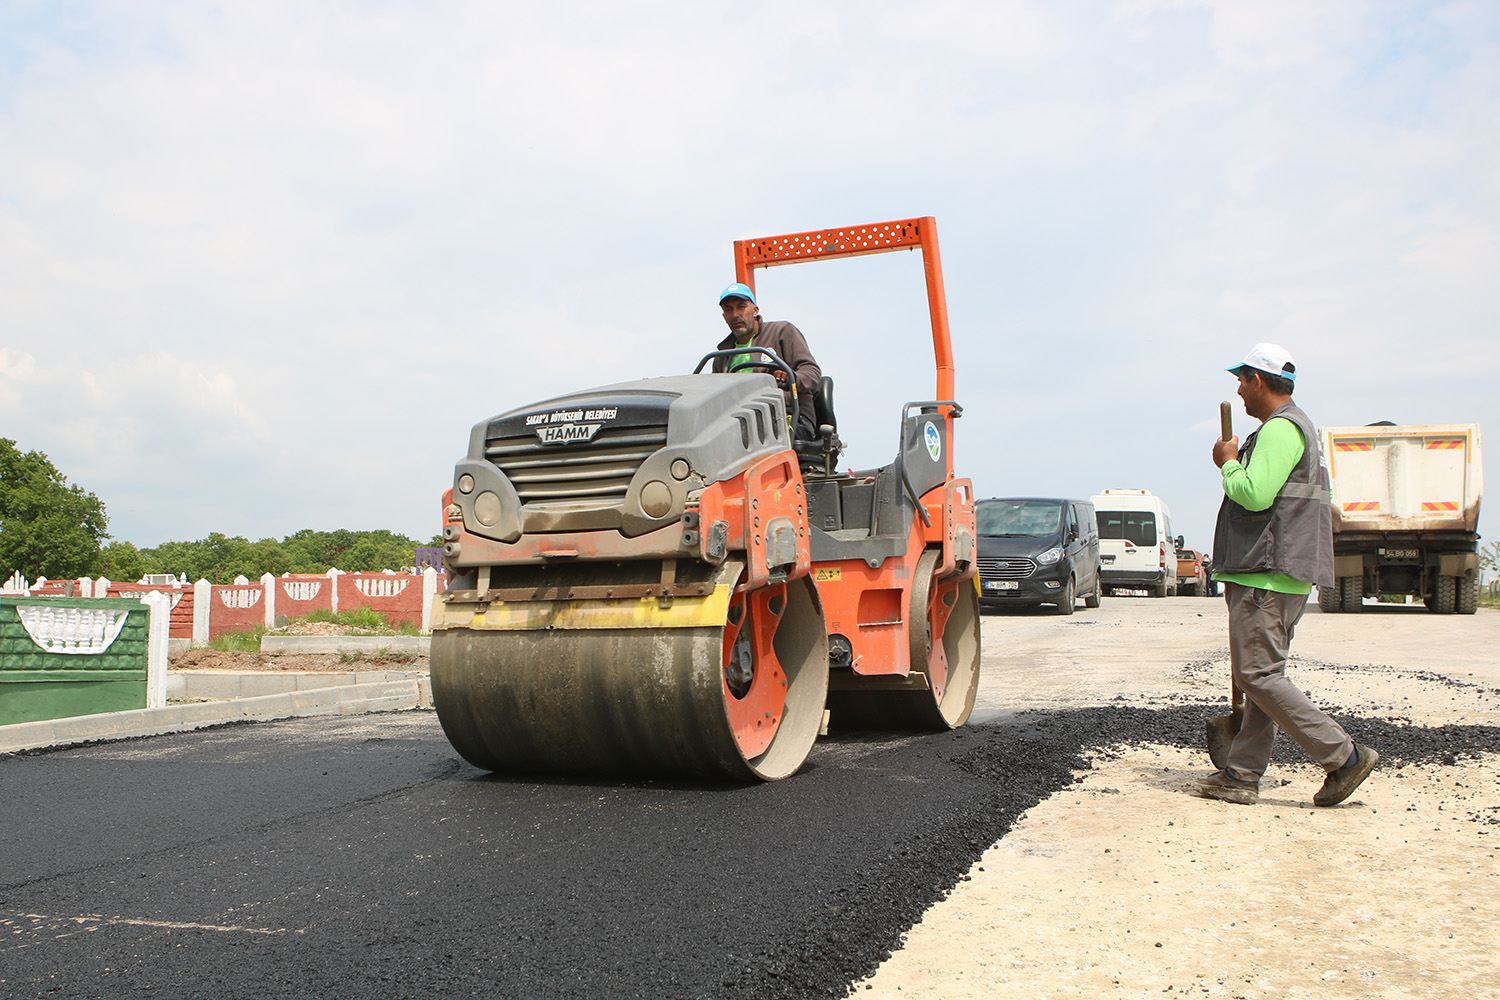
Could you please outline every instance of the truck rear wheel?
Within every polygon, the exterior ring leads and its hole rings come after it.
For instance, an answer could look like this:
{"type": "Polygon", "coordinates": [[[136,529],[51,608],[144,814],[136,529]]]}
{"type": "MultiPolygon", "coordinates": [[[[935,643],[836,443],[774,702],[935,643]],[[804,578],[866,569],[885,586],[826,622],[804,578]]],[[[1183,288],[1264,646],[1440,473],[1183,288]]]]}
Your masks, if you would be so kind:
{"type": "Polygon", "coordinates": [[[1460,614],[1475,614],[1477,610],[1479,593],[1479,586],[1478,575],[1457,579],[1456,611],[1460,614]]]}
{"type": "Polygon", "coordinates": [[[1458,579],[1451,576],[1437,576],[1435,584],[1435,588],[1431,610],[1439,614],[1453,614],[1455,609],[1458,579]]]}
{"type": "Polygon", "coordinates": [[[1318,603],[1320,610],[1325,613],[1336,613],[1342,610],[1342,579],[1336,579],[1335,583],[1330,586],[1318,585],[1318,603]]]}
{"type": "Polygon", "coordinates": [[[1342,611],[1348,613],[1358,612],[1362,609],[1363,593],[1363,577],[1358,575],[1342,578],[1339,585],[1342,611]]]}

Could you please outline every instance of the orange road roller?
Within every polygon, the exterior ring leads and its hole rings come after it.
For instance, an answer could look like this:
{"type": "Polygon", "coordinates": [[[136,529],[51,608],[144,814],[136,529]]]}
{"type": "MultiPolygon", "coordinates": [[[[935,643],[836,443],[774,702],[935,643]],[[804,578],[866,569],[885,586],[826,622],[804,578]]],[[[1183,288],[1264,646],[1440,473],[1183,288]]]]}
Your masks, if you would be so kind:
{"type": "Polygon", "coordinates": [[[700,777],[747,781],[781,779],[800,769],[821,731],[836,729],[939,730],[963,725],[972,710],[979,678],[980,638],[973,489],[953,473],[954,428],[962,409],[953,397],[954,369],[934,219],[928,217],[735,242],[736,277],[752,288],[759,267],[911,249],[923,256],[936,372],[935,398],[903,404],[895,460],[877,469],[837,472],[841,447],[828,377],[816,392],[817,437],[794,440],[786,399],[772,371],[791,371],[767,350],[749,370],[689,374],[639,380],[573,393],[511,410],[477,424],[444,501],[444,562],[451,582],[435,600],[431,654],[432,695],[444,733],[462,756],[477,767],[506,773],[700,777]]]}

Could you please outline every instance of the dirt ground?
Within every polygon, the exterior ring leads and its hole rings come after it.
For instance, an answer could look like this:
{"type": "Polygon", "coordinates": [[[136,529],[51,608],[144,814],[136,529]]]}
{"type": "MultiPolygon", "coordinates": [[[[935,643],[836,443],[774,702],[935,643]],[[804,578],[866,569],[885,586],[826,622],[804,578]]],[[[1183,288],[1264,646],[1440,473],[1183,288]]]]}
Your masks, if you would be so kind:
{"type": "MultiPolygon", "coordinates": [[[[1324,773],[1310,762],[1271,765],[1255,807],[1196,798],[1191,785],[1210,770],[1206,755],[1174,746],[1134,745],[1105,748],[1078,783],[1033,807],[909,933],[903,946],[853,995],[874,998],[1166,996],[1257,997],[1500,997],[1500,787],[1497,754],[1466,751],[1457,726],[1500,726],[1500,611],[1440,617],[1417,608],[1370,605],[1359,615],[1321,615],[1313,606],[1298,627],[1290,675],[1326,709],[1367,719],[1441,729],[1459,739],[1438,766],[1386,761],[1343,806],[1321,810],[1310,803],[1324,773]]],[[[994,720],[1016,711],[1096,705],[1173,706],[1227,694],[1228,663],[1222,600],[1107,598],[1101,608],[1067,617],[1021,613],[984,618],[984,677],[975,718],[994,720]]]]}
{"type": "Polygon", "coordinates": [[[170,657],[168,670],[211,670],[241,672],[259,671],[270,672],[340,672],[395,669],[424,670],[428,666],[426,657],[412,658],[389,654],[372,654],[350,657],[334,654],[307,654],[219,651],[208,649],[194,649],[170,657]]]}

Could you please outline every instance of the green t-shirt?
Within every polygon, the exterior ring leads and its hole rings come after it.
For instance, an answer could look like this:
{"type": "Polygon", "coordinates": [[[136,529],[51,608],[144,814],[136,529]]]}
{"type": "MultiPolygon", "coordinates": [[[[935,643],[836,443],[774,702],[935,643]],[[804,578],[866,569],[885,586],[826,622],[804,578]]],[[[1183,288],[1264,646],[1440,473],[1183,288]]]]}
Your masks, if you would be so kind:
{"type": "MultiPolygon", "coordinates": [[[[1285,418],[1275,417],[1262,424],[1247,468],[1231,458],[1221,468],[1224,491],[1227,497],[1250,511],[1261,511],[1270,507],[1305,452],[1305,444],[1301,431],[1294,422],[1285,418]]],[[[1282,593],[1308,594],[1312,585],[1286,574],[1256,573],[1215,573],[1213,579],[1282,593]]]]}
{"type": "MultiPolygon", "coordinates": [[[[726,369],[732,371],[739,365],[754,363],[755,361],[764,360],[764,356],[758,353],[745,353],[732,356],[726,369]]],[[[754,337],[741,342],[737,340],[734,345],[735,348],[744,348],[750,346],[754,337]]]]}

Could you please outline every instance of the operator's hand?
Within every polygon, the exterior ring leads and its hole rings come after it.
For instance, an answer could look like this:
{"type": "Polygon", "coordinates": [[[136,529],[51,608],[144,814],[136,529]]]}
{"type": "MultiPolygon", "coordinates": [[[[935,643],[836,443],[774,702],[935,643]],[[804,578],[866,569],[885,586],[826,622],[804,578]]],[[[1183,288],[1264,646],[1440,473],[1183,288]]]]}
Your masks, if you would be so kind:
{"type": "Polygon", "coordinates": [[[1239,439],[1237,435],[1225,440],[1216,440],[1213,450],[1213,459],[1215,466],[1221,468],[1228,461],[1237,458],[1239,447],[1239,439]]]}
{"type": "Polygon", "coordinates": [[[771,373],[778,382],[784,387],[790,385],[790,378],[787,372],[780,369],[771,369],[771,373]]]}

